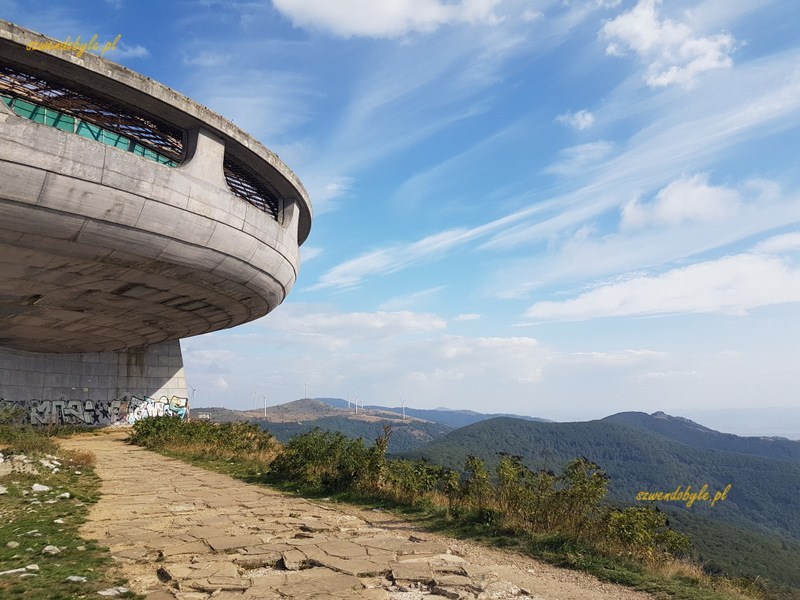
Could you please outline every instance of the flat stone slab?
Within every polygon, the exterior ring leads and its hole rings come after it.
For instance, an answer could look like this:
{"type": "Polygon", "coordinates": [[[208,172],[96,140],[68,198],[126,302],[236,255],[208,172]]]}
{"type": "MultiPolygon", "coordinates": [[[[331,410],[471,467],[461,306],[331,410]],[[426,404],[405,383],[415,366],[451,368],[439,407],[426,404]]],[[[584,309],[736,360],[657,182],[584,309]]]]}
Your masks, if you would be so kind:
{"type": "Polygon", "coordinates": [[[510,598],[521,600],[652,600],[647,595],[601,582],[582,574],[557,569],[517,556],[504,555],[497,563],[484,557],[502,554],[485,548],[460,556],[469,543],[419,533],[395,515],[381,511],[361,511],[340,506],[328,506],[252,486],[124,443],[120,433],[74,438],[62,442],[66,447],[94,452],[97,472],[103,481],[101,500],[92,506],[88,521],[82,527],[82,534],[111,547],[111,553],[130,582],[130,588],[152,600],[360,600],[495,600],[510,598]],[[152,476],[152,464],[159,464],[159,480],[152,476]],[[535,565],[535,570],[520,568],[519,564],[535,565]],[[400,591],[399,586],[406,586],[413,591],[400,591]],[[579,586],[571,580],[583,578],[579,586]],[[549,578],[541,574],[549,568],[549,578]]]}
{"type": "Polygon", "coordinates": [[[240,536],[226,536],[210,538],[205,540],[211,548],[216,551],[221,551],[237,549],[260,544],[265,541],[262,536],[254,535],[244,535],[240,536]]]}
{"type": "Polygon", "coordinates": [[[294,598],[311,597],[322,594],[334,595],[338,592],[348,592],[353,593],[364,588],[358,578],[353,576],[334,572],[324,568],[316,568],[298,572],[295,577],[290,578],[286,585],[276,590],[284,596],[294,598]]]}
{"type": "Polygon", "coordinates": [[[161,552],[161,556],[165,559],[180,555],[193,554],[202,554],[207,552],[209,547],[206,543],[198,541],[196,542],[190,542],[164,548],[161,552]]]}
{"type": "Polygon", "coordinates": [[[434,579],[432,569],[427,563],[415,562],[397,562],[390,565],[391,577],[396,583],[401,584],[412,582],[424,583],[427,584],[432,583],[434,579]]]}
{"type": "Polygon", "coordinates": [[[307,560],[307,556],[302,552],[298,550],[288,550],[281,553],[281,557],[283,568],[290,571],[295,571],[300,570],[307,560]]]}

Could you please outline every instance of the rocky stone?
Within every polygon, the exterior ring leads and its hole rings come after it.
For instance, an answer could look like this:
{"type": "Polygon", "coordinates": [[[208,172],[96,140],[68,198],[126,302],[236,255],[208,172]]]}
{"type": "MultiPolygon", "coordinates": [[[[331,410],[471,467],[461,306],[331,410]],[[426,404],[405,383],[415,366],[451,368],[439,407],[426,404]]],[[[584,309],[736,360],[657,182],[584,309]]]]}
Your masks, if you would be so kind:
{"type": "Polygon", "coordinates": [[[391,575],[392,580],[399,585],[417,582],[428,584],[433,582],[433,574],[431,568],[427,563],[407,562],[397,562],[390,565],[391,575]]]}
{"type": "Polygon", "coordinates": [[[119,587],[114,587],[103,590],[97,592],[99,595],[109,597],[118,596],[126,593],[130,591],[129,588],[118,586],[119,587]]]}
{"type": "Polygon", "coordinates": [[[51,490],[51,487],[42,484],[36,483],[34,483],[31,487],[32,491],[37,493],[40,492],[46,492],[51,490]]]}
{"type": "Polygon", "coordinates": [[[71,575],[66,578],[66,581],[77,583],[85,583],[87,580],[87,578],[82,576],[71,575]]]}
{"type": "Polygon", "coordinates": [[[282,566],[287,570],[293,571],[300,570],[307,559],[305,554],[298,550],[287,550],[281,554],[282,566]]]}
{"type": "Polygon", "coordinates": [[[42,553],[47,554],[53,555],[60,554],[61,550],[57,547],[52,545],[48,545],[43,548],[42,553]]]}

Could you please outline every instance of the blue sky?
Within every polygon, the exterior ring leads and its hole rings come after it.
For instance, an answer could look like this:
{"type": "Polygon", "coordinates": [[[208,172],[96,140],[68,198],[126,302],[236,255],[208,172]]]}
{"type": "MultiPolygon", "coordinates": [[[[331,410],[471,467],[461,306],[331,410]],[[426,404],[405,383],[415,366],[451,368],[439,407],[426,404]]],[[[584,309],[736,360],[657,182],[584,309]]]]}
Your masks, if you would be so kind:
{"type": "Polygon", "coordinates": [[[0,0],[0,16],[58,39],[122,36],[118,50],[106,56],[178,90],[230,119],[275,151],[306,182],[316,213],[296,286],[285,303],[265,318],[239,328],[184,340],[184,360],[198,404],[244,408],[308,395],[350,397],[372,403],[514,412],[560,419],[587,419],[623,410],[668,411],[798,406],[800,361],[800,40],[800,7],[795,1],[743,0],[341,0],[66,2],[0,0]]]}

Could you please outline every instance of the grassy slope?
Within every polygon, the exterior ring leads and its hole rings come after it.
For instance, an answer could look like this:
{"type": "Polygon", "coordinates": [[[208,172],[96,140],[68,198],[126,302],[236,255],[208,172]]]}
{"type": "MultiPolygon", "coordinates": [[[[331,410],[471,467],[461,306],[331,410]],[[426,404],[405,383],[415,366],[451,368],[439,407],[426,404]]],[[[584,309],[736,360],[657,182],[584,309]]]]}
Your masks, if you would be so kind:
{"type": "MultiPolygon", "coordinates": [[[[0,597],[21,600],[69,600],[91,596],[102,590],[126,584],[116,573],[108,553],[95,542],[80,538],[78,530],[87,517],[89,505],[99,500],[100,479],[91,470],[92,455],[63,452],[52,440],[32,430],[0,425],[0,443],[5,465],[22,463],[9,460],[10,455],[24,454],[30,459],[25,468],[35,468],[39,474],[14,471],[0,477],[0,484],[8,489],[0,498],[0,572],[35,565],[39,570],[28,569],[25,577],[15,574],[0,576],[0,597]],[[51,461],[50,455],[63,464],[57,472],[40,464],[40,459],[51,461]],[[32,492],[34,483],[50,487],[50,491],[32,492]],[[43,549],[49,545],[59,548],[59,554],[44,553],[43,549]],[[86,582],[71,582],[66,579],[70,576],[86,577],[86,582]],[[66,492],[70,498],[59,498],[66,492]]],[[[130,591],[116,598],[142,598],[130,591]]]]}

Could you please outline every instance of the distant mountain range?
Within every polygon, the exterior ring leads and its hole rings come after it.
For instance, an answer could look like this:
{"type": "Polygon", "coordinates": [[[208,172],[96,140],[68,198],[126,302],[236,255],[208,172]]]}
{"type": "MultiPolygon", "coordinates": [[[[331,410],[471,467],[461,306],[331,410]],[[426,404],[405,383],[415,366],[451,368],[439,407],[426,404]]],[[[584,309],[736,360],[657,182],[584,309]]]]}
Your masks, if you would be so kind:
{"type": "MultiPolygon", "coordinates": [[[[375,405],[367,405],[362,408],[402,415],[404,410],[406,416],[442,424],[455,428],[462,427],[485,420],[497,417],[507,417],[544,422],[553,422],[546,419],[505,413],[485,414],[467,410],[457,410],[444,408],[430,409],[419,409],[408,407],[390,407],[375,405]]],[[[350,408],[351,403],[346,400],[338,398],[316,398],[333,407],[344,409],[350,408]]]]}
{"type": "Polygon", "coordinates": [[[248,421],[257,423],[269,431],[281,442],[285,442],[295,435],[307,432],[317,427],[324,430],[338,432],[351,437],[362,438],[370,444],[383,433],[384,423],[392,426],[392,432],[388,449],[389,453],[394,454],[410,451],[448,433],[455,428],[447,424],[420,419],[409,414],[404,420],[402,415],[379,407],[360,407],[357,414],[354,409],[340,408],[318,399],[306,398],[283,404],[267,407],[266,414],[264,409],[237,411],[218,407],[193,409],[192,414],[195,419],[202,414],[208,415],[211,421],[248,421]]]}

